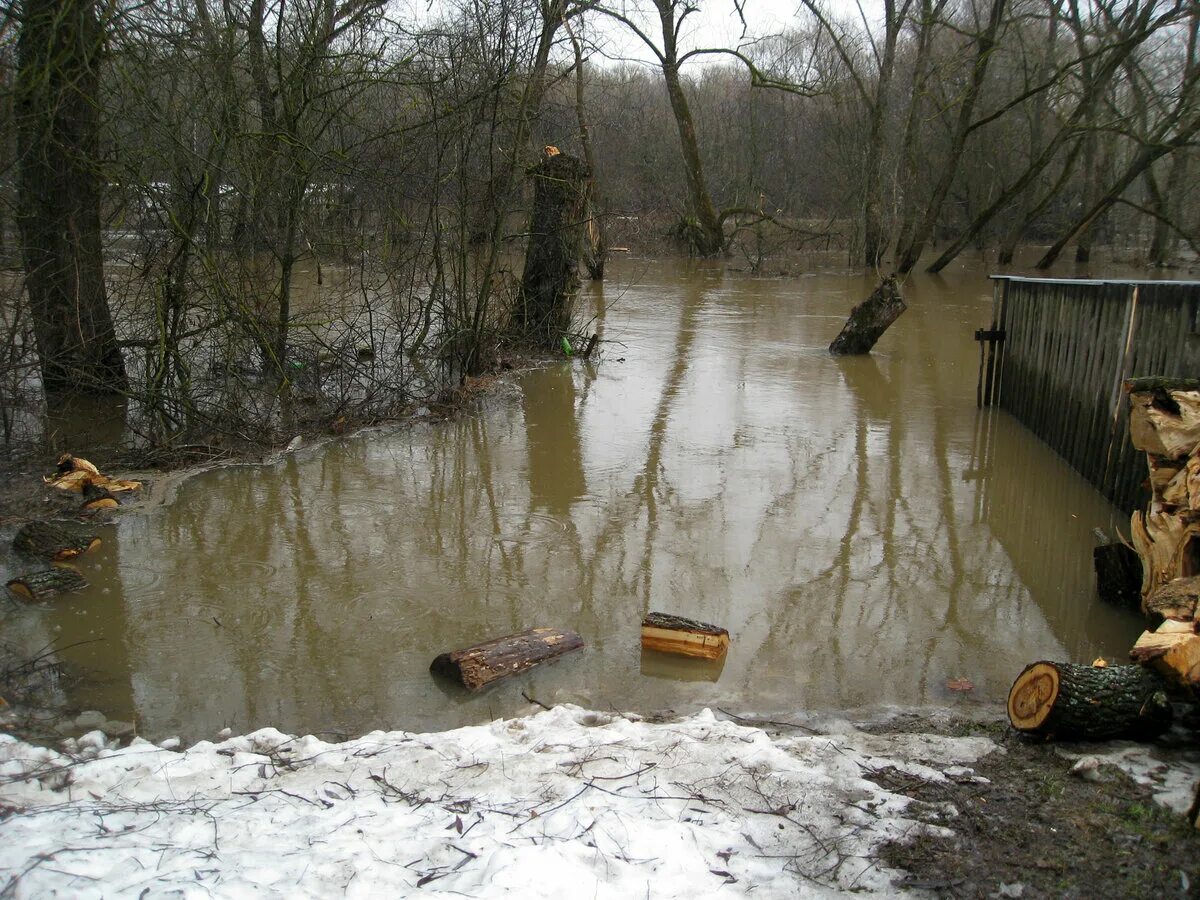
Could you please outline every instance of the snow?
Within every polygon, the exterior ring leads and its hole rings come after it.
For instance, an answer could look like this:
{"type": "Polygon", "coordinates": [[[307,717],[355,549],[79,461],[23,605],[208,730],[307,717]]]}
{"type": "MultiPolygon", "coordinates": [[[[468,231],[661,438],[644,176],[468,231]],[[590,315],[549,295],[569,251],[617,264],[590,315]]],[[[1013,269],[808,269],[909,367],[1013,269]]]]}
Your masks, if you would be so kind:
{"type": "Polygon", "coordinates": [[[867,734],[846,726],[831,734],[778,736],[704,712],[665,723],[562,706],[531,716],[432,734],[374,732],[339,745],[268,729],[178,750],[136,739],[124,748],[91,731],[59,752],[0,736],[0,797],[14,812],[0,824],[0,879],[15,897],[137,897],[175,892],[184,897],[366,897],[449,893],[474,897],[832,897],[854,892],[901,893],[876,856],[883,842],[939,829],[906,816],[910,800],[870,781],[872,772],[889,767],[926,780],[972,778],[971,763],[998,748],[987,738],[867,734]]]}

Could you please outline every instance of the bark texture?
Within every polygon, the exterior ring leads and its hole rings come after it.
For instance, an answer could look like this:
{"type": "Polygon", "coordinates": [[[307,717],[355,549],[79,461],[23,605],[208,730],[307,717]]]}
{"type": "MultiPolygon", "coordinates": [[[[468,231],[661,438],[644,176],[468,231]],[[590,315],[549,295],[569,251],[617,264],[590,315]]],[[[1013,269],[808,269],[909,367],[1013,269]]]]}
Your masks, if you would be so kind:
{"type": "Polygon", "coordinates": [[[501,637],[470,647],[442,654],[435,658],[430,667],[431,671],[456,681],[470,690],[477,690],[498,680],[509,677],[583,647],[584,643],[578,634],[569,630],[543,627],[501,637]]]}
{"type": "Polygon", "coordinates": [[[895,276],[884,279],[867,299],[853,308],[847,321],[842,330],[829,347],[829,351],[836,355],[867,354],[886,330],[907,308],[895,276]]]}
{"type": "Polygon", "coordinates": [[[52,568],[24,574],[9,580],[6,585],[10,592],[24,600],[43,601],[65,593],[86,589],[89,585],[82,575],[70,568],[57,566],[52,568]]]}
{"type": "Polygon", "coordinates": [[[94,0],[25,0],[18,43],[18,70],[15,108],[20,162],[18,224],[21,234],[25,275],[44,390],[50,395],[65,393],[115,393],[125,390],[125,371],[107,303],[102,261],[100,204],[103,176],[100,167],[99,70],[103,41],[94,0]]]}

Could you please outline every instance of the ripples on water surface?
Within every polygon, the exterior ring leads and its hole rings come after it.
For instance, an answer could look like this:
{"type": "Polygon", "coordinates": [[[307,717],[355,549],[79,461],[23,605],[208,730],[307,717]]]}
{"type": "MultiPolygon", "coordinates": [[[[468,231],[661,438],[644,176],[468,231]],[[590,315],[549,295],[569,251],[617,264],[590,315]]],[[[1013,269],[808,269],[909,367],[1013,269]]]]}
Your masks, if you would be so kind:
{"type": "Polygon", "coordinates": [[[979,352],[972,331],[987,324],[991,290],[981,269],[907,286],[910,308],[868,358],[833,359],[824,351],[851,306],[874,287],[868,278],[836,272],[797,279],[755,280],[709,267],[628,261],[590,299],[607,347],[604,362],[559,364],[520,377],[520,397],[455,421],[377,431],[292,454],[276,465],[225,468],[192,478],[167,507],[121,518],[100,552],[82,564],[93,589],[47,609],[10,612],[7,630],[30,644],[95,640],[66,654],[94,673],[74,702],[139,722],[143,735],[200,737],[270,724],[289,731],[356,733],[376,728],[441,729],[527,709],[522,690],[544,702],[572,701],[600,708],[688,710],[703,705],[761,712],[972,702],[999,703],[1019,668],[1037,658],[1082,659],[1125,653],[1139,627],[1136,620],[1092,601],[1091,531],[1121,518],[1050,451],[1004,415],[978,415],[973,405],[979,352]],[[432,679],[426,668],[437,653],[533,625],[571,626],[588,641],[582,653],[471,698],[432,679]],[[639,618],[651,608],[725,624],[734,640],[723,667],[640,653],[639,618]],[[961,675],[977,685],[971,700],[948,693],[944,681],[961,675]]]}

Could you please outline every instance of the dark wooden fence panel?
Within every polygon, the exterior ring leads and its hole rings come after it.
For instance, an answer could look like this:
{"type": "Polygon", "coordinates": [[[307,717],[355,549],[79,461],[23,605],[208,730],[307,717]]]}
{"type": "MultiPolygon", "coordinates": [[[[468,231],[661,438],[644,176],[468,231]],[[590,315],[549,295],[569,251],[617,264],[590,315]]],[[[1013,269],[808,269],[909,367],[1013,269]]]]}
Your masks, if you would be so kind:
{"type": "Polygon", "coordinates": [[[1006,336],[996,355],[994,387],[984,402],[1001,406],[1032,430],[1120,508],[1130,511],[1142,503],[1141,484],[1145,477],[1143,460],[1130,448],[1121,385],[1125,378],[1149,375],[1200,376],[1200,335],[1196,335],[1200,282],[1071,281],[1055,279],[1029,279],[1000,276],[993,319],[1006,336]]]}

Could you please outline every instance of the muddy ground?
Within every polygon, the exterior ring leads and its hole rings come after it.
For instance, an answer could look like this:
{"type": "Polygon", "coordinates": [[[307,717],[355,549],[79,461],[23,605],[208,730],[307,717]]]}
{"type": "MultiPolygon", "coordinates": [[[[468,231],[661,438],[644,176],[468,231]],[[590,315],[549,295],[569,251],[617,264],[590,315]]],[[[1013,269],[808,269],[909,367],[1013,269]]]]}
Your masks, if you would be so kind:
{"type": "MultiPolygon", "coordinates": [[[[887,730],[990,736],[1001,747],[972,767],[988,784],[963,779],[958,783],[936,784],[916,779],[892,769],[866,776],[883,786],[919,801],[910,815],[954,830],[951,840],[921,834],[885,847],[882,862],[909,873],[902,884],[941,897],[964,898],[1020,897],[1089,898],[1200,897],[1200,833],[1189,826],[1182,814],[1155,801],[1152,788],[1138,783],[1104,758],[1129,744],[1059,744],[1025,738],[1011,729],[1006,722],[938,724],[919,717],[903,717],[887,724],[887,730]],[[1089,778],[1070,773],[1078,755],[1095,755],[1101,764],[1089,778]]],[[[1184,722],[1161,741],[1146,746],[1160,767],[1149,776],[1157,782],[1173,767],[1196,763],[1200,718],[1185,712],[1184,722]]]]}

